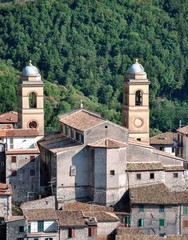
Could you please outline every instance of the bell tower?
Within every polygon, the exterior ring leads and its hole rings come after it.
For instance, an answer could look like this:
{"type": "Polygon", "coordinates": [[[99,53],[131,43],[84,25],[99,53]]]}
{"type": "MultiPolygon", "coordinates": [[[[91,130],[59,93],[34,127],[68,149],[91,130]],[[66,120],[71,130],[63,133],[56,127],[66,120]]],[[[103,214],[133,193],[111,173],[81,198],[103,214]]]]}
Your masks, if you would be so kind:
{"type": "Polygon", "coordinates": [[[29,63],[23,70],[20,76],[20,80],[18,83],[18,127],[21,128],[25,129],[30,128],[35,128],[39,131],[39,136],[44,136],[44,108],[43,104],[44,98],[43,90],[44,84],[41,79],[41,75],[36,67],[32,65],[31,61],[29,61],[29,63]]]}
{"type": "Polygon", "coordinates": [[[123,124],[129,131],[129,138],[133,138],[145,143],[149,144],[149,86],[150,82],[147,78],[147,75],[142,65],[138,63],[137,59],[136,62],[129,68],[125,78],[124,84],[123,97],[123,124]]]}

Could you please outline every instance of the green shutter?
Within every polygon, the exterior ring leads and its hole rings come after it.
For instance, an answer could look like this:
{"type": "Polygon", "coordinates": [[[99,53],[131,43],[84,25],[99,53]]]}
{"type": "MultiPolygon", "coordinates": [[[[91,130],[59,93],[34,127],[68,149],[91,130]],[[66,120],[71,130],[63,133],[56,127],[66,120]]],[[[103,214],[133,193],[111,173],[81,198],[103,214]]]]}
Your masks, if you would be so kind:
{"type": "Polygon", "coordinates": [[[159,226],[162,226],[160,227],[164,226],[164,219],[159,219],[159,226]]]}
{"type": "Polygon", "coordinates": [[[130,216],[126,216],[125,219],[125,224],[130,224],[130,216]]]}
{"type": "Polygon", "coordinates": [[[184,215],[188,215],[188,206],[183,206],[183,213],[184,215]]]}
{"type": "Polygon", "coordinates": [[[139,208],[139,212],[144,212],[144,205],[140,205],[139,208]]]}
{"type": "Polygon", "coordinates": [[[138,222],[138,227],[143,227],[144,225],[144,219],[139,219],[138,222]]]}
{"type": "Polygon", "coordinates": [[[42,221],[38,221],[38,232],[43,232],[44,228],[44,222],[42,221]]]}
{"type": "Polygon", "coordinates": [[[32,225],[28,224],[28,233],[31,233],[31,226],[32,225]]]}

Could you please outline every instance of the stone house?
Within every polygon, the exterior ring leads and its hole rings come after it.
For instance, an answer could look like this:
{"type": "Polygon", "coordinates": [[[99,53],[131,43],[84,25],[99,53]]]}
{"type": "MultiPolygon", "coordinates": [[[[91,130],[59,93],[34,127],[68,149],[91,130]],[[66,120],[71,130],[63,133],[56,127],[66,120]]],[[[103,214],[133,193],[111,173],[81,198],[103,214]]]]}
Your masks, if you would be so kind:
{"type": "Polygon", "coordinates": [[[176,191],[172,191],[163,184],[155,184],[146,186],[134,187],[129,190],[129,196],[131,213],[130,226],[133,227],[138,227],[147,235],[154,235],[171,234],[175,235],[182,234],[187,234],[188,230],[188,191],[182,191],[180,192],[176,191]]]}
{"type": "Polygon", "coordinates": [[[0,219],[3,220],[8,218],[12,216],[12,194],[13,194],[11,185],[10,184],[0,183],[0,219]]]}
{"type": "Polygon", "coordinates": [[[25,218],[24,216],[12,216],[5,221],[6,225],[6,240],[24,240],[25,238],[26,229],[25,218]]]}
{"type": "Polygon", "coordinates": [[[150,138],[150,145],[154,147],[158,150],[160,150],[169,153],[173,154],[175,157],[175,149],[177,146],[177,140],[178,136],[177,133],[169,132],[165,132],[150,138]]]}

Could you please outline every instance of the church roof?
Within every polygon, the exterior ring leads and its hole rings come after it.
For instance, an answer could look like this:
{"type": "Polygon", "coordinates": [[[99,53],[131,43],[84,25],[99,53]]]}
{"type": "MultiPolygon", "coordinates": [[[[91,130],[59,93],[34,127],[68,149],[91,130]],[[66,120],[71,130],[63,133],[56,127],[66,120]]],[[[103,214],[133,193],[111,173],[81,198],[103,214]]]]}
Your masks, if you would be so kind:
{"type": "Polygon", "coordinates": [[[188,133],[188,125],[185,126],[176,130],[177,132],[187,135],[188,133]]]}
{"type": "Polygon", "coordinates": [[[9,111],[11,112],[4,113],[0,115],[0,124],[5,123],[17,123],[18,121],[18,113],[13,111],[9,111]]]}
{"type": "Polygon", "coordinates": [[[173,145],[174,140],[177,138],[177,133],[169,132],[165,132],[167,133],[162,133],[153,137],[150,138],[150,144],[153,145],[173,145]]]}
{"type": "Polygon", "coordinates": [[[39,140],[38,144],[43,147],[50,150],[50,151],[55,153],[62,152],[68,150],[69,150],[74,147],[80,147],[82,144],[78,142],[77,141],[70,138],[61,133],[54,133],[56,134],[51,134],[46,136],[40,140],[39,140]]]}
{"type": "Polygon", "coordinates": [[[92,127],[101,123],[105,122],[105,120],[99,115],[83,109],[81,109],[71,112],[68,114],[63,115],[59,117],[60,122],[69,126],[75,129],[82,131],[86,130],[92,127]]]}
{"type": "Polygon", "coordinates": [[[123,142],[112,139],[106,138],[105,139],[101,139],[87,145],[93,147],[108,148],[123,148],[127,146],[127,144],[123,142]]]}
{"type": "Polygon", "coordinates": [[[137,58],[135,62],[135,63],[130,66],[128,70],[128,73],[135,73],[133,74],[137,73],[135,74],[144,73],[145,73],[144,68],[140,63],[139,64],[137,58]]]}
{"type": "Polygon", "coordinates": [[[30,60],[27,66],[26,65],[22,71],[22,75],[25,76],[36,76],[40,75],[38,69],[34,66],[32,65],[31,60],[30,60]]]}

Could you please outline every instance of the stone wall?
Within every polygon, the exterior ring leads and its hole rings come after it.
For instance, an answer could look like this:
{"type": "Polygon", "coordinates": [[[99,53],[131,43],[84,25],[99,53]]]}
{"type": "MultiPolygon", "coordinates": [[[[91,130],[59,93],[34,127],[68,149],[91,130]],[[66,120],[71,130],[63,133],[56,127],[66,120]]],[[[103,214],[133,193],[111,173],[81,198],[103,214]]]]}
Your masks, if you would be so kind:
{"type": "Polygon", "coordinates": [[[10,221],[6,223],[6,240],[17,240],[19,238],[24,238],[25,236],[25,231],[27,231],[26,224],[25,220],[24,219],[22,220],[10,221]],[[19,226],[24,226],[24,232],[19,232],[19,226]]]}
{"type": "Polygon", "coordinates": [[[179,207],[177,206],[165,206],[164,208],[164,212],[160,212],[160,210],[159,205],[149,205],[145,206],[144,204],[144,209],[142,213],[139,209],[139,206],[134,206],[132,207],[131,216],[131,227],[138,227],[139,218],[144,220],[144,226],[140,227],[139,228],[147,235],[158,235],[161,233],[172,234],[176,235],[180,233],[179,225],[179,207]],[[160,219],[164,219],[164,226],[159,226],[159,221],[160,219]]]}
{"type": "Polygon", "coordinates": [[[6,183],[11,184],[12,184],[13,192],[13,201],[18,202],[22,202],[27,201],[32,199],[39,193],[40,187],[39,189],[40,183],[40,171],[39,164],[40,158],[38,154],[33,154],[28,152],[28,154],[14,155],[6,155],[6,183]],[[13,163],[12,158],[13,157],[17,158],[16,159],[13,163]]]}

